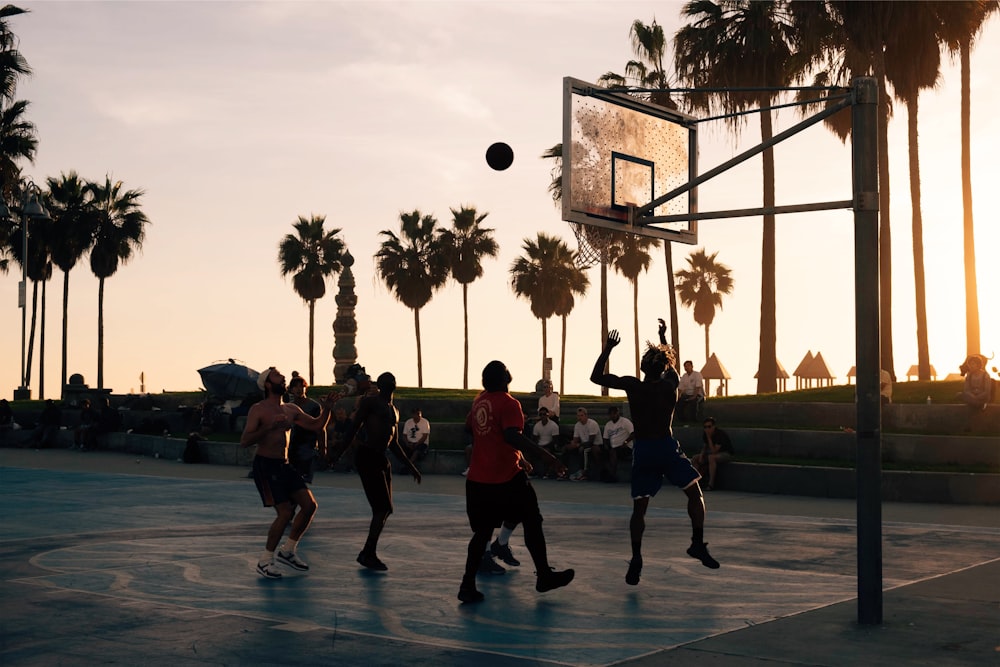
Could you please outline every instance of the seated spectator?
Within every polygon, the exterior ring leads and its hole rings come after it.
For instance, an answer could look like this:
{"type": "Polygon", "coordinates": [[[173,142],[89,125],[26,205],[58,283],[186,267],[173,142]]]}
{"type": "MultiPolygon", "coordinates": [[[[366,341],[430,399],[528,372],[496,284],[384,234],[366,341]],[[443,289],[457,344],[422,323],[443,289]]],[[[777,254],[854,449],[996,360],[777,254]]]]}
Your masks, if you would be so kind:
{"type": "Polygon", "coordinates": [[[703,423],[703,450],[691,460],[703,478],[707,475],[708,482],[704,489],[710,491],[715,489],[718,466],[731,460],[733,453],[732,443],[727,433],[721,429],[716,427],[716,420],[712,417],[706,417],[703,423]]]}
{"type": "Polygon", "coordinates": [[[61,410],[58,404],[52,399],[47,399],[40,417],[38,424],[32,433],[27,446],[39,448],[55,447],[58,443],[58,434],[61,427],[61,410]]]}
{"type": "Polygon", "coordinates": [[[5,443],[10,434],[14,429],[14,423],[13,412],[7,399],[0,399],[0,443],[5,443]]]}
{"type": "Polygon", "coordinates": [[[78,448],[82,451],[86,451],[88,448],[93,449],[96,428],[98,423],[99,413],[93,408],[89,399],[82,399],[81,404],[80,422],[74,431],[74,444],[72,448],[78,448]]]}
{"type": "Polygon", "coordinates": [[[684,362],[683,367],[685,372],[679,377],[678,392],[678,397],[675,410],[675,416],[680,421],[697,421],[701,405],[705,398],[703,378],[699,371],[693,371],[693,362],[689,360],[684,362]]]}
{"type": "Polygon", "coordinates": [[[891,375],[884,369],[880,369],[880,396],[881,404],[883,405],[892,404],[892,399],[893,387],[891,375]]]}
{"type": "Polygon", "coordinates": [[[122,427],[122,421],[121,416],[117,410],[111,407],[109,398],[105,396],[99,399],[100,407],[96,428],[94,432],[94,443],[95,447],[100,444],[100,436],[109,433],[121,431],[122,427]]]}
{"type": "MultiPolygon", "coordinates": [[[[416,407],[411,410],[411,418],[405,422],[399,440],[405,453],[411,462],[415,464],[424,457],[429,449],[429,443],[430,425],[428,420],[422,416],[422,408],[416,407]]],[[[409,467],[404,471],[409,473],[409,467]]]]}
{"type": "Polygon", "coordinates": [[[544,394],[538,398],[538,409],[547,408],[549,419],[557,424],[559,423],[560,405],[559,393],[553,391],[553,385],[550,380],[546,380],[544,386],[544,394]]]}
{"type": "MultiPolygon", "coordinates": [[[[547,408],[541,407],[538,411],[538,420],[534,425],[532,433],[537,444],[556,456],[559,443],[560,431],[558,424],[549,417],[549,412],[547,408]]],[[[544,477],[551,479],[556,477],[555,470],[548,464],[545,470],[544,477]]]]}
{"type": "Polygon", "coordinates": [[[608,409],[609,420],[604,427],[604,447],[598,450],[597,464],[600,468],[603,459],[607,459],[607,467],[602,469],[602,478],[610,482],[617,482],[617,468],[619,459],[631,459],[631,449],[634,436],[634,428],[632,422],[621,415],[619,407],[613,406],[608,409]]]}
{"type": "Polygon", "coordinates": [[[568,463],[568,459],[577,454],[581,455],[582,461],[582,467],[569,479],[580,481],[589,479],[588,471],[589,463],[589,456],[599,456],[599,451],[602,444],[601,430],[599,424],[594,420],[589,418],[587,410],[581,406],[577,411],[577,421],[574,425],[574,436],[564,449],[564,463],[568,463]]]}
{"type": "Polygon", "coordinates": [[[960,400],[974,410],[980,411],[985,410],[992,397],[993,381],[986,370],[984,359],[981,355],[974,354],[969,356],[965,362],[959,369],[965,377],[963,390],[958,396],[960,400]]]}

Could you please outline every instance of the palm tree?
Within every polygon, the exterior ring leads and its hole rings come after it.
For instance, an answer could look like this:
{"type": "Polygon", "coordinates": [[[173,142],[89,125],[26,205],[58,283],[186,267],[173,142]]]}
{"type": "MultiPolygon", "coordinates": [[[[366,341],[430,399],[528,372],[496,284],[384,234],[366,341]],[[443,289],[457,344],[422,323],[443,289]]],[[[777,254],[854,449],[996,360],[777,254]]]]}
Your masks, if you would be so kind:
{"type": "Polygon", "coordinates": [[[447,249],[452,277],[462,285],[464,346],[463,389],[468,389],[469,357],[468,297],[468,285],[483,275],[483,270],[481,262],[483,257],[496,257],[498,253],[498,246],[493,236],[493,229],[479,226],[489,213],[478,214],[475,208],[462,206],[457,210],[452,208],[453,224],[451,229],[441,230],[441,244],[447,249]]]}
{"type": "MultiPolygon", "coordinates": [[[[867,76],[875,77],[878,87],[878,140],[879,224],[880,360],[882,368],[895,380],[892,334],[892,279],[890,208],[890,181],[887,126],[892,114],[891,101],[887,92],[886,73],[886,48],[892,32],[897,27],[895,14],[902,2],[856,2],[848,0],[830,0],[823,3],[790,2],[790,8],[800,29],[799,34],[821,49],[829,68],[818,73],[813,81],[817,85],[847,85],[854,77],[867,76]]],[[[843,142],[850,135],[850,114],[845,112],[828,118],[825,123],[843,142]]]]}
{"type": "MultiPolygon", "coordinates": [[[[686,4],[681,13],[692,22],[679,30],[675,38],[675,58],[678,75],[694,87],[731,88],[759,87],[765,90],[745,92],[731,91],[692,98],[692,105],[708,110],[719,108],[728,113],[758,107],[761,141],[766,142],[773,137],[771,105],[778,94],[772,89],[787,86],[801,74],[805,65],[796,56],[797,34],[783,2],[752,2],[748,0],[723,0],[717,3],[706,0],[696,0],[686,4]]],[[[757,393],[777,392],[775,275],[776,267],[774,214],[763,215],[760,336],[757,393]]],[[[775,203],[774,150],[770,148],[763,152],[763,208],[773,207],[775,203]]],[[[730,117],[729,122],[735,126],[743,117],[730,117]]]]}
{"type": "Polygon", "coordinates": [[[11,17],[27,13],[27,10],[8,4],[0,7],[0,104],[4,101],[13,101],[18,80],[22,76],[31,75],[31,70],[17,47],[18,41],[16,36],[11,30],[7,20],[11,17]]]}
{"type": "Polygon", "coordinates": [[[616,255],[612,263],[612,268],[631,282],[633,290],[634,337],[635,351],[635,376],[640,378],[640,347],[638,305],[638,279],[640,274],[648,270],[652,260],[649,249],[659,246],[659,240],[630,233],[622,233],[619,241],[620,253],[616,255]]]}
{"type": "Polygon", "coordinates": [[[97,389],[104,389],[104,313],[103,309],[105,281],[116,273],[120,265],[127,264],[135,252],[141,250],[149,220],[141,208],[141,199],[145,192],[140,189],[124,190],[122,181],[112,183],[107,175],[105,181],[88,183],[87,190],[95,209],[93,244],[90,251],[90,266],[93,273],[99,280],[97,383],[97,389]]]}
{"type": "MultiPolygon", "coordinates": [[[[45,282],[52,276],[52,265],[49,254],[50,226],[42,219],[30,219],[22,215],[14,220],[9,232],[9,239],[15,240],[8,246],[7,250],[16,263],[21,267],[28,280],[32,282],[31,311],[31,322],[26,341],[27,352],[24,369],[25,375],[23,379],[26,387],[30,385],[31,369],[33,364],[35,335],[38,323],[39,295],[39,283],[42,282],[43,335],[44,339],[44,326],[45,282]],[[25,257],[23,245],[19,241],[24,237],[24,224],[27,224],[27,257],[25,257]]],[[[20,200],[22,196],[20,189],[25,184],[18,181],[19,190],[15,190],[14,198],[20,200]]]]}
{"type": "Polygon", "coordinates": [[[935,11],[940,19],[939,32],[941,38],[953,56],[958,55],[961,68],[961,105],[960,109],[962,186],[964,215],[963,222],[966,310],[967,355],[977,354],[981,352],[979,310],[972,200],[971,169],[971,115],[970,56],[973,44],[990,14],[997,11],[1000,5],[996,0],[976,0],[961,2],[935,2],[935,11]]]}
{"type": "Polygon", "coordinates": [[[309,384],[314,384],[314,339],[315,301],[326,295],[326,278],[335,273],[339,273],[342,267],[341,261],[345,250],[345,243],[338,236],[340,229],[324,230],[325,216],[311,215],[308,219],[300,215],[293,225],[296,233],[285,235],[279,244],[278,260],[282,277],[293,274],[292,283],[294,291],[308,304],[309,318],[308,352],[309,356],[309,384]]]}
{"type": "Polygon", "coordinates": [[[9,198],[14,193],[21,175],[21,168],[18,163],[23,159],[33,164],[37,149],[37,134],[35,125],[24,118],[24,114],[30,104],[26,101],[17,101],[8,105],[0,99],[0,181],[3,185],[3,194],[9,198]]]}
{"type": "Polygon", "coordinates": [[[722,308],[722,296],[731,294],[734,286],[730,267],[716,261],[717,252],[710,255],[703,249],[691,253],[687,259],[689,269],[677,271],[677,289],[680,300],[685,307],[692,308],[695,321],[705,328],[705,360],[709,359],[711,355],[709,333],[710,327],[714,320],[716,308],[722,308]]]}
{"type": "Polygon", "coordinates": [[[917,3],[904,2],[899,4],[893,21],[894,28],[889,35],[886,52],[887,78],[894,88],[897,97],[905,103],[907,115],[912,234],[918,362],[918,379],[925,382],[931,380],[930,371],[922,224],[920,170],[918,132],[919,93],[921,89],[932,88],[937,84],[940,73],[940,53],[937,34],[939,23],[936,13],[917,3]]]}
{"type": "Polygon", "coordinates": [[[49,191],[47,204],[52,220],[51,259],[63,272],[61,373],[60,392],[65,388],[67,380],[68,356],[68,325],[69,273],[90,247],[96,222],[93,208],[90,203],[85,182],[73,170],[59,178],[50,177],[47,181],[49,191]]]}
{"type": "Polygon", "coordinates": [[[383,230],[378,233],[384,239],[375,256],[378,271],[382,279],[397,299],[413,311],[417,351],[418,387],[423,387],[422,376],[422,356],[419,313],[432,297],[433,292],[445,284],[449,275],[448,258],[436,228],[437,221],[432,215],[422,215],[418,209],[412,213],[400,213],[400,236],[389,230],[383,230]]]}
{"type": "Polygon", "coordinates": [[[566,315],[572,308],[571,295],[584,293],[587,285],[586,275],[576,265],[576,254],[559,238],[539,232],[535,240],[524,238],[522,248],[525,254],[516,258],[510,268],[511,286],[516,295],[529,301],[531,312],[542,323],[542,371],[544,376],[544,361],[547,357],[547,320],[558,312],[566,315]]]}

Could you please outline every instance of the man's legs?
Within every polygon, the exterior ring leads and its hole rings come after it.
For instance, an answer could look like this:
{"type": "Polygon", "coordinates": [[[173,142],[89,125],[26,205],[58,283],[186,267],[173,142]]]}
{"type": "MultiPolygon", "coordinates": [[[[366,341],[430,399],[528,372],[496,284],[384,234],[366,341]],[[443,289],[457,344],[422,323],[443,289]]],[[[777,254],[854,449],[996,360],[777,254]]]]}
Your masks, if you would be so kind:
{"type": "Polygon", "coordinates": [[[282,563],[297,570],[304,571],[308,570],[309,566],[299,558],[296,552],[298,543],[308,528],[317,510],[317,504],[313,495],[308,489],[300,489],[292,494],[293,502],[300,508],[292,519],[289,536],[282,547],[277,553],[277,560],[282,563]]]}
{"type": "Polygon", "coordinates": [[[707,545],[704,541],[704,524],[706,511],[702,494],[698,482],[694,482],[683,490],[689,499],[687,508],[692,526],[692,544],[687,550],[688,555],[701,561],[703,565],[712,569],[719,569],[719,564],[708,552],[707,545]]]}
{"type": "Polygon", "coordinates": [[[641,545],[645,526],[645,516],[649,502],[649,497],[633,498],[633,510],[630,520],[630,533],[632,556],[626,578],[626,583],[630,585],[638,585],[642,567],[641,545]]]}

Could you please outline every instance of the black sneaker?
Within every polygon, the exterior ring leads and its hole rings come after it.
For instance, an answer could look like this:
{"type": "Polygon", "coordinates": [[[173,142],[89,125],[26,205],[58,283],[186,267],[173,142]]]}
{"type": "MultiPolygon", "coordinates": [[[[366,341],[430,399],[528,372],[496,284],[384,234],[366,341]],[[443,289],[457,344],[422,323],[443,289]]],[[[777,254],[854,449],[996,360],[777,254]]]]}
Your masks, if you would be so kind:
{"type": "Polygon", "coordinates": [[[367,569],[378,571],[385,571],[389,569],[376,555],[367,553],[363,551],[358,554],[357,562],[367,569]]]}
{"type": "Polygon", "coordinates": [[[464,603],[475,603],[483,601],[485,598],[484,594],[473,587],[472,588],[461,586],[458,595],[458,599],[464,603]]]}
{"type": "Polygon", "coordinates": [[[296,553],[292,552],[286,552],[279,550],[276,555],[276,560],[280,563],[300,571],[308,571],[310,566],[300,559],[296,553]]]}
{"type": "Polygon", "coordinates": [[[539,574],[536,581],[536,591],[541,592],[545,592],[568,585],[573,579],[576,572],[572,569],[557,571],[551,568],[549,572],[543,574],[539,574]]]}
{"type": "Polygon", "coordinates": [[[496,540],[490,545],[490,551],[493,556],[501,559],[506,564],[510,566],[519,566],[520,562],[513,555],[509,545],[502,545],[496,540]]]}
{"type": "Polygon", "coordinates": [[[716,569],[720,568],[720,564],[710,555],[707,549],[707,543],[693,543],[686,551],[690,557],[700,560],[704,566],[712,569],[716,569]]]}
{"type": "Polygon", "coordinates": [[[479,566],[478,573],[482,574],[499,575],[505,574],[506,570],[496,562],[490,553],[485,553],[479,566]]]}
{"type": "Polygon", "coordinates": [[[643,564],[642,557],[636,556],[630,561],[627,573],[625,577],[625,582],[629,585],[638,585],[643,564]]]}
{"type": "Polygon", "coordinates": [[[278,579],[282,578],[282,574],[277,569],[273,562],[259,563],[256,565],[256,570],[259,575],[265,578],[272,579],[278,579]]]}

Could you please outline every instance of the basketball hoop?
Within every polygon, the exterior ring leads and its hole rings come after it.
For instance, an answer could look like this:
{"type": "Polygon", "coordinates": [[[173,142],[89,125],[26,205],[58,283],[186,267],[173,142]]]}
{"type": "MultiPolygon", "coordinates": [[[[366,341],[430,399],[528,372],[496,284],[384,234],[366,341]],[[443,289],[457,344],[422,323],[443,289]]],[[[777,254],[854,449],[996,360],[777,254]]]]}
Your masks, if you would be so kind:
{"type": "Polygon", "coordinates": [[[578,243],[576,266],[580,269],[587,269],[600,263],[609,258],[609,251],[611,247],[616,245],[615,232],[610,230],[583,223],[569,222],[578,243]]]}

